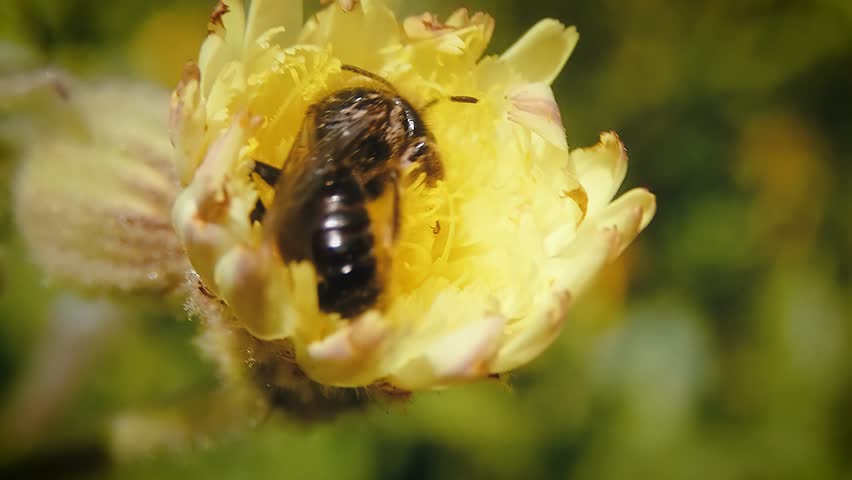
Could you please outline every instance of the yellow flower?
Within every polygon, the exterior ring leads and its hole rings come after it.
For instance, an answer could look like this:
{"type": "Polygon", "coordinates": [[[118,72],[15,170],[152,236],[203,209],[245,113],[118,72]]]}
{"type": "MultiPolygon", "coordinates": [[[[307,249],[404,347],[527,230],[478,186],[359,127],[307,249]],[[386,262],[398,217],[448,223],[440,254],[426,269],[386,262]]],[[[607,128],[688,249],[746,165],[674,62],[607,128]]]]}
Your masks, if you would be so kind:
{"type": "MultiPolygon", "coordinates": [[[[222,299],[236,317],[235,327],[253,335],[253,349],[291,347],[297,367],[313,380],[331,386],[364,386],[378,383],[405,390],[435,388],[512,370],[532,360],[557,337],[571,302],[603,265],[619,255],[654,216],[655,199],[647,190],[633,189],[612,202],[628,167],[624,147],[614,133],[603,133],[597,146],[569,151],[551,85],[579,39],[575,30],[550,19],[540,21],[503,55],[483,57],[495,23],[489,15],[459,10],[443,22],[429,13],[398,22],[391,10],[377,0],[332,4],[302,25],[301,0],[255,0],[247,11],[239,0],[229,0],[215,9],[197,63],[189,66],[172,99],[171,137],[178,152],[178,172],[184,187],[173,210],[173,223],[206,290],[222,299]],[[383,292],[373,307],[349,319],[321,310],[316,294],[320,278],[311,261],[284,261],[265,223],[250,220],[259,200],[266,209],[276,209],[275,196],[296,193],[276,191],[253,172],[257,161],[280,169],[297,140],[308,108],[334,92],[354,85],[390,90],[382,81],[355,74],[343,65],[358,67],[382,78],[419,111],[432,134],[443,166],[443,177],[432,185],[412,172],[400,188],[400,223],[383,292]],[[477,103],[450,101],[453,96],[473,97],[477,103]]],[[[283,232],[308,243],[307,231],[283,232]]]]}

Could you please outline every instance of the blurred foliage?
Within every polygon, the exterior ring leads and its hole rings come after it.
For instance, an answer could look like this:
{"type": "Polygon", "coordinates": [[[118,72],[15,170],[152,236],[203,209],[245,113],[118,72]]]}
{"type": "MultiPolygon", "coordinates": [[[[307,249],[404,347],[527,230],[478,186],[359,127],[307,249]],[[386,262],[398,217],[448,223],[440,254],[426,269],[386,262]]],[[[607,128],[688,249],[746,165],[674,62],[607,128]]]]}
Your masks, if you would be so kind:
{"type": "MultiPolygon", "coordinates": [[[[273,418],[245,434],[210,440],[192,450],[111,466],[101,441],[111,414],[127,409],[162,406],[213,388],[213,372],[192,347],[194,325],[151,308],[115,335],[41,446],[0,453],[0,472],[24,476],[77,474],[86,478],[260,478],[365,479],[369,478],[774,479],[852,479],[852,219],[852,114],[852,4],[848,0],[562,1],[471,0],[464,6],[491,11],[498,25],[491,52],[500,52],[539,18],[551,16],[579,27],[581,42],[555,87],[571,145],[593,144],[600,130],[616,130],[628,146],[632,161],[626,186],[646,185],[658,195],[658,216],[625,258],[610,267],[570,315],[568,326],[556,346],[509,380],[510,387],[486,383],[418,396],[406,407],[350,415],[330,424],[304,427],[273,418]]],[[[10,0],[0,18],[0,38],[28,47],[36,64],[55,64],[84,76],[121,75],[144,78],[170,88],[203,37],[212,0],[97,2],[93,0],[10,0]]],[[[51,295],[26,260],[13,230],[8,197],[13,177],[11,146],[0,151],[0,392],[9,396],[44,328],[44,304],[51,295]]],[[[448,15],[456,1],[399,2],[404,13],[431,10],[448,15]]]]}

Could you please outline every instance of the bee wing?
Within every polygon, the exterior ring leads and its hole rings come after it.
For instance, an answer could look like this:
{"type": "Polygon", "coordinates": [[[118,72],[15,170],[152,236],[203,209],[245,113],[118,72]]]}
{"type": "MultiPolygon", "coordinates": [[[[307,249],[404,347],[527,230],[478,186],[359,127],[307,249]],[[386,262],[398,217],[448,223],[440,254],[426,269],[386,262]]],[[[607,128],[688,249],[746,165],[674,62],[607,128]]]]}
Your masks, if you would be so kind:
{"type": "Polygon", "coordinates": [[[350,121],[340,128],[326,128],[323,137],[317,138],[314,130],[306,127],[313,124],[313,116],[308,116],[299,135],[282,167],[281,173],[275,186],[275,195],[263,226],[267,236],[273,238],[277,243],[281,252],[290,261],[311,259],[311,240],[304,238],[310,234],[314,220],[317,203],[321,198],[320,194],[328,174],[341,168],[341,160],[350,157],[358,148],[370,126],[369,121],[350,121]]]}

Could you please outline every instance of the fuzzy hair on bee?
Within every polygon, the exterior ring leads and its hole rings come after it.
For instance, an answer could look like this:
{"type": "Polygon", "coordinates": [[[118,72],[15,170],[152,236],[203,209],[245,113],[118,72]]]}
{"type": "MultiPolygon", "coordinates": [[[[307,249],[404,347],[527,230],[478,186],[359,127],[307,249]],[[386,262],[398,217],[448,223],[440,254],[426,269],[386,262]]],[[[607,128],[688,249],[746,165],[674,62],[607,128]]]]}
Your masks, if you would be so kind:
{"type": "Polygon", "coordinates": [[[310,261],[315,267],[318,278],[317,293],[321,310],[347,318],[354,318],[377,304],[383,291],[400,227],[401,192],[400,183],[405,172],[412,176],[425,175],[426,185],[433,185],[443,177],[443,166],[433,137],[418,111],[384,79],[354,66],[344,65],[341,69],[372,79],[376,85],[351,87],[331,93],[308,108],[300,131],[281,169],[256,161],[254,172],[275,190],[274,200],[267,207],[259,201],[251,219],[262,222],[265,235],[273,241],[283,262],[310,261]]]}

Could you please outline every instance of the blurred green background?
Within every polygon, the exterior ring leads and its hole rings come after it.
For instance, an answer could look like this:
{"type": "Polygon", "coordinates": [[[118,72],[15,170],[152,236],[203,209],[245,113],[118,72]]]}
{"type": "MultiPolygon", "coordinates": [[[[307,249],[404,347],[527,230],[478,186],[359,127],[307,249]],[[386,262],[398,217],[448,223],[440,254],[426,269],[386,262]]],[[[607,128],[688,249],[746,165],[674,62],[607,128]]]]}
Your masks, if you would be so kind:
{"type": "MultiPolygon", "coordinates": [[[[571,146],[592,145],[602,129],[618,131],[632,158],[625,186],[646,186],[658,195],[658,216],[622,259],[610,267],[571,313],[565,332],[548,352],[512,377],[509,387],[487,383],[420,395],[404,408],[376,408],[313,427],[273,419],[244,434],[212,439],[186,451],[114,465],[104,453],[105,429],[111,415],[124,410],[162,406],[214,387],[216,375],[191,344],[196,325],[150,307],[121,327],[97,353],[81,385],[38,443],[0,453],[0,476],[7,478],[263,478],[360,479],[551,478],[574,479],[852,479],[852,113],[852,3],[848,0],[709,0],[704,2],[585,0],[474,1],[463,5],[492,12],[498,23],[490,53],[499,53],[542,16],[577,25],[582,39],[555,87],[571,146]]],[[[172,1],[10,0],[0,16],[0,38],[33,49],[39,65],[55,64],[85,77],[128,76],[173,87],[184,61],[195,56],[213,0],[172,1]]],[[[9,206],[14,151],[7,145],[0,152],[0,395],[9,398],[45,333],[45,300],[56,293],[43,285],[15,234],[9,206]]],[[[401,1],[405,15],[429,9],[445,16],[461,4],[451,0],[401,1]]]]}

